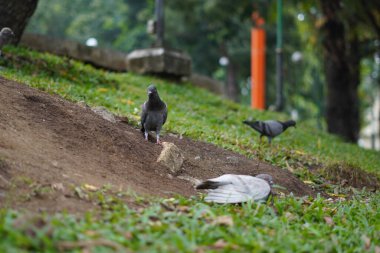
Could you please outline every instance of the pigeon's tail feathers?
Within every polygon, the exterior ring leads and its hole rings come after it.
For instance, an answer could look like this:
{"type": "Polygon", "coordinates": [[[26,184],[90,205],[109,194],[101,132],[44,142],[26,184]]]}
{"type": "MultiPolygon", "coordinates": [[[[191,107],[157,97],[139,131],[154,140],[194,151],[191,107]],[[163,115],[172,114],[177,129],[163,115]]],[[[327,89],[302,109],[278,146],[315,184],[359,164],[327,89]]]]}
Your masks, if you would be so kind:
{"type": "Polygon", "coordinates": [[[247,120],[242,122],[247,125],[248,125],[260,133],[263,133],[264,129],[263,128],[263,123],[259,121],[249,121],[247,120]]]}
{"type": "Polygon", "coordinates": [[[254,121],[244,120],[243,123],[247,125],[251,126],[251,123],[252,125],[254,121]]]}
{"type": "Polygon", "coordinates": [[[213,180],[206,180],[208,181],[204,181],[197,185],[196,184],[196,189],[215,189],[222,185],[226,184],[222,182],[211,181],[213,180]]]}

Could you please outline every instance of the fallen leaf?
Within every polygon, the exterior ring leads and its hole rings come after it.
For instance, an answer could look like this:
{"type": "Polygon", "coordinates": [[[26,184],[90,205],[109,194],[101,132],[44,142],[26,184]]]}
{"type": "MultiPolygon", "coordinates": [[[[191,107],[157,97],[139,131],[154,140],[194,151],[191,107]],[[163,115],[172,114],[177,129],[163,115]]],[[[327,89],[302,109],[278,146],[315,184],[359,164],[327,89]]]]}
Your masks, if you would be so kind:
{"type": "Polygon", "coordinates": [[[205,253],[206,251],[204,246],[200,246],[202,247],[198,247],[195,251],[195,253],[205,253]]]}
{"type": "Polygon", "coordinates": [[[327,225],[328,224],[330,226],[334,226],[335,224],[332,218],[328,216],[325,216],[324,219],[327,225]]]}
{"type": "Polygon", "coordinates": [[[312,203],[313,202],[307,199],[303,199],[302,205],[305,205],[310,206],[312,203]]]}
{"type": "Polygon", "coordinates": [[[215,218],[212,223],[215,225],[234,226],[233,225],[233,220],[231,216],[219,216],[215,218]]]}
{"type": "Polygon", "coordinates": [[[99,188],[95,186],[88,184],[84,184],[83,186],[86,190],[93,191],[97,191],[99,188]]]}
{"type": "Polygon", "coordinates": [[[331,193],[326,193],[330,196],[335,197],[345,198],[347,196],[345,194],[341,194],[331,193]]]}
{"type": "Polygon", "coordinates": [[[133,236],[132,232],[129,232],[129,231],[125,233],[124,236],[127,240],[129,240],[133,238],[133,236]]]}
{"type": "Polygon", "coordinates": [[[212,246],[214,249],[222,249],[226,247],[228,245],[227,242],[226,242],[222,239],[217,240],[212,246]]]}
{"type": "Polygon", "coordinates": [[[108,88],[98,88],[97,91],[103,93],[107,92],[108,90],[108,88]]]}
{"type": "Polygon", "coordinates": [[[362,239],[364,243],[364,245],[366,250],[369,250],[371,246],[371,242],[370,238],[368,238],[365,234],[364,236],[363,234],[362,239]]]}
{"type": "Polygon", "coordinates": [[[295,215],[291,214],[293,213],[287,212],[286,212],[284,216],[289,220],[287,221],[291,221],[294,220],[296,218],[295,215]]]}
{"type": "Polygon", "coordinates": [[[98,235],[97,231],[93,230],[88,230],[83,233],[86,234],[88,236],[93,237],[98,235]]]}
{"type": "Polygon", "coordinates": [[[289,171],[293,173],[294,173],[294,169],[291,167],[290,166],[288,162],[286,160],[286,166],[288,170],[289,171]]]}
{"type": "Polygon", "coordinates": [[[309,180],[302,181],[306,184],[315,184],[313,182],[309,180]]]}
{"type": "Polygon", "coordinates": [[[337,208],[335,208],[323,207],[323,211],[326,213],[330,213],[328,214],[333,215],[337,212],[337,208]]]}
{"type": "Polygon", "coordinates": [[[188,206],[178,206],[177,209],[179,212],[188,213],[190,209],[188,206]]]}
{"type": "Polygon", "coordinates": [[[300,155],[304,155],[305,153],[304,152],[299,150],[295,150],[295,153],[300,155]]]}

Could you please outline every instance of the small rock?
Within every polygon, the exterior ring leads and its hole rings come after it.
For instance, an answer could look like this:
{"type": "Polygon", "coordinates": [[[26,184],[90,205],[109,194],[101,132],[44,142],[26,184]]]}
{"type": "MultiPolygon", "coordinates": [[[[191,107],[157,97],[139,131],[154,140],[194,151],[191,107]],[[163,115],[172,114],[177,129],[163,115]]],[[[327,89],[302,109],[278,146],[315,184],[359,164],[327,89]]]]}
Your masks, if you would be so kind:
{"type": "Polygon", "coordinates": [[[100,106],[92,108],[91,109],[92,111],[100,116],[104,119],[113,123],[116,123],[117,120],[116,120],[115,116],[104,107],[100,106]]]}
{"type": "Polygon", "coordinates": [[[194,159],[195,160],[201,160],[201,156],[197,155],[199,156],[195,156],[194,159]]]}
{"type": "Polygon", "coordinates": [[[193,184],[194,186],[200,184],[202,181],[196,178],[190,176],[184,175],[180,175],[182,176],[178,176],[178,178],[189,182],[193,184]]]}
{"type": "Polygon", "coordinates": [[[84,102],[86,101],[80,101],[76,103],[78,104],[76,105],[78,105],[83,108],[89,108],[89,106],[84,102]]]}
{"type": "Polygon", "coordinates": [[[64,187],[62,183],[53,183],[51,186],[53,190],[54,188],[54,190],[63,192],[65,188],[64,187]]]}
{"type": "Polygon", "coordinates": [[[162,145],[163,145],[163,149],[157,160],[157,162],[170,169],[170,171],[174,174],[180,171],[181,168],[184,160],[184,157],[182,153],[178,147],[173,143],[167,142],[163,142],[162,145]]]}
{"type": "Polygon", "coordinates": [[[238,164],[239,162],[239,161],[238,157],[234,156],[227,156],[226,158],[228,163],[233,164],[238,164]]]}

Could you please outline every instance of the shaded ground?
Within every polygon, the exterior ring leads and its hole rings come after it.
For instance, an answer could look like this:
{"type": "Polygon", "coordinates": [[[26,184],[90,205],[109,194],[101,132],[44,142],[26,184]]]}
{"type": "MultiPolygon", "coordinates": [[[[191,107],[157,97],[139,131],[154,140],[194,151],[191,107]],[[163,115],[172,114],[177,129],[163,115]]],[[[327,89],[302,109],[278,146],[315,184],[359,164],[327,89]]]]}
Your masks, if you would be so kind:
{"type": "Polygon", "coordinates": [[[189,196],[196,194],[192,184],[187,178],[205,179],[226,173],[247,174],[253,175],[263,172],[272,174],[277,183],[296,195],[307,195],[314,194],[310,188],[289,172],[267,164],[246,158],[238,154],[224,150],[213,145],[167,134],[161,140],[175,143],[183,152],[185,160],[182,170],[178,175],[169,176],[169,170],[156,162],[162,147],[151,142],[145,142],[139,130],[122,122],[113,123],[105,120],[90,109],[29,87],[0,77],[0,207],[24,208],[34,210],[81,212],[95,207],[94,203],[86,197],[81,196],[78,186],[88,185],[97,187],[108,186],[121,191],[131,190],[139,194],[166,197],[178,194],[189,196]]]}

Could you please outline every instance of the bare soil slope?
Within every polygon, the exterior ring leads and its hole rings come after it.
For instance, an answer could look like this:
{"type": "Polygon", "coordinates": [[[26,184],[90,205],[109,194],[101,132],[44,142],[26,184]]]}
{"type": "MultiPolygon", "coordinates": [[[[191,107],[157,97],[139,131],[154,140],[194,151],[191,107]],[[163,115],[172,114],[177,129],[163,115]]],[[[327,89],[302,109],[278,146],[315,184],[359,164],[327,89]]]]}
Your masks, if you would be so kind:
{"type": "Polygon", "coordinates": [[[312,190],[288,171],[257,161],[248,159],[243,156],[217,147],[213,145],[184,138],[178,138],[169,134],[162,136],[162,140],[175,143],[183,152],[185,160],[182,170],[179,175],[169,176],[169,170],[156,162],[162,147],[153,143],[145,141],[139,129],[122,122],[113,123],[105,120],[87,107],[70,102],[58,97],[0,77],[0,207],[35,210],[81,212],[95,207],[92,202],[75,194],[75,187],[86,184],[98,187],[109,185],[117,189],[125,191],[129,189],[139,194],[166,197],[176,194],[187,196],[195,195],[196,193],[191,182],[180,178],[188,177],[200,179],[215,177],[225,173],[247,174],[254,175],[261,172],[272,174],[276,182],[297,195],[307,195],[314,194],[312,190]]]}

